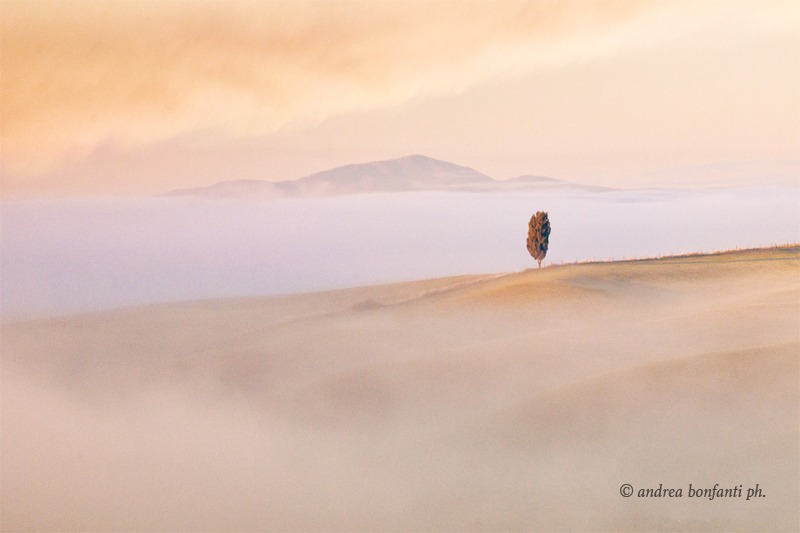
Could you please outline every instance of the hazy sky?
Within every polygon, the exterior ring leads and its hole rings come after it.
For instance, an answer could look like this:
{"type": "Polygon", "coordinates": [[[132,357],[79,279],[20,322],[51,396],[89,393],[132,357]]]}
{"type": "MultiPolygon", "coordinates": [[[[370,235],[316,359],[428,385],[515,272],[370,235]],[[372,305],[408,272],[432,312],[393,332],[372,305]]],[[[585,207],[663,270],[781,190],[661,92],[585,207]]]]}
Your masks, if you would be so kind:
{"type": "Polygon", "coordinates": [[[322,2],[150,2],[3,1],[1,22],[2,196],[101,193],[147,194],[230,179],[292,179],[337,165],[419,153],[473,167],[498,179],[529,173],[606,185],[639,186],[663,185],[698,186],[748,182],[797,181],[800,156],[800,3],[795,1],[592,1],[348,2],[335,0],[322,2]]]}

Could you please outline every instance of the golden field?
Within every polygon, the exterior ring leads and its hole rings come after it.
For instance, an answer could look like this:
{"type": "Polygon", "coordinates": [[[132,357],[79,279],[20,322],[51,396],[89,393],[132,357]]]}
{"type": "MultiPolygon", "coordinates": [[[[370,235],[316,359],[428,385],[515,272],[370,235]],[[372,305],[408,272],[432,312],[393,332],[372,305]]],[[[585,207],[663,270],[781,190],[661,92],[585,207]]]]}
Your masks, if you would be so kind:
{"type": "Polygon", "coordinates": [[[633,530],[800,530],[800,246],[769,249],[634,261],[564,265],[509,274],[450,278],[291,296],[178,303],[9,323],[2,326],[2,432],[0,436],[0,519],[3,530],[633,530]],[[689,483],[695,488],[760,486],[763,498],[689,498],[689,483]],[[683,490],[682,497],[639,498],[637,490],[662,486],[683,490]],[[619,495],[624,482],[636,490],[630,499],[619,495]]]}

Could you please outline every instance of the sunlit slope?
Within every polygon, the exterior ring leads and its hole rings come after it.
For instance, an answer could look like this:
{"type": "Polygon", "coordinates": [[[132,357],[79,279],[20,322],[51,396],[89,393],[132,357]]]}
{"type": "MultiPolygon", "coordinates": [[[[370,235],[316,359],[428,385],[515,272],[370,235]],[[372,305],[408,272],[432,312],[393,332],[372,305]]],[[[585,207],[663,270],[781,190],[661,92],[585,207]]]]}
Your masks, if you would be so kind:
{"type": "Polygon", "coordinates": [[[5,325],[2,330],[2,528],[109,529],[303,529],[790,530],[798,529],[800,294],[800,250],[797,246],[702,256],[556,266],[503,275],[462,277],[286,297],[173,304],[5,325]],[[767,497],[757,499],[691,500],[685,494],[690,483],[697,487],[760,485],[767,497]],[[638,488],[682,487],[684,498],[657,501],[619,495],[623,482],[638,488]]]}

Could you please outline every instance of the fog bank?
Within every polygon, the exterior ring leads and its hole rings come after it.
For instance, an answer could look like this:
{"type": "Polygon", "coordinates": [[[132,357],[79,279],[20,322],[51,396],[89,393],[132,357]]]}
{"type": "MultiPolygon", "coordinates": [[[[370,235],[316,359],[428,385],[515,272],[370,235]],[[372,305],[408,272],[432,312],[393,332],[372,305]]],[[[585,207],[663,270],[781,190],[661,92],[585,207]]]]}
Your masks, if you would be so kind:
{"type": "Polygon", "coordinates": [[[525,248],[526,225],[533,211],[549,210],[552,232],[546,264],[579,261],[616,259],[761,246],[800,241],[800,188],[767,187],[703,191],[641,191],[597,192],[561,190],[486,194],[427,192],[358,195],[332,198],[279,200],[268,202],[180,198],[92,199],[4,202],[0,206],[0,306],[4,319],[37,314],[56,314],[168,301],[292,293],[461,274],[518,271],[534,265],[525,248]]]}
{"type": "Polygon", "coordinates": [[[2,325],[0,468],[0,530],[110,531],[798,531],[800,411],[798,312],[800,249],[796,248],[655,261],[574,265],[501,276],[449,279],[308,295],[175,304],[2,325]],[[698,488],[760,485],[764,498],[689,498],[689,483],[698,488]],[[638,489],[682,488],[681,498],[624,498],[619,491],[624,482],[638,489]]]}

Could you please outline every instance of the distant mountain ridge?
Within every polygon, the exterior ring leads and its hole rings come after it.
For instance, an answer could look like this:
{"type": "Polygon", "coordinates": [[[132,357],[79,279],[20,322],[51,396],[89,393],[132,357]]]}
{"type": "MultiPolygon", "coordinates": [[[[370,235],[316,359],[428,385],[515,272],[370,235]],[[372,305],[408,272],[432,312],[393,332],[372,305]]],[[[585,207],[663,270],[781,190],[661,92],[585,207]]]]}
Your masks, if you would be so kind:
{"type": "Polygon", "coordinates": [[[324,195],[347,194],[362,192],[384,192],[418,190],[434,190],[476,184],[494,182],[491,178],[472,169],[420,155],[413,155],[397,159],[361,164],[348,165],[313,174],[293,182],[282,182],[294,185],[293,189],[303,195],[324,195]]]}
{"type": "Polygon", "coordinates": [[[273,182],[265,180],[233,180],[220,182],[206,187],[181,189],[168,192],[167,196],[194,196],[267,199],[286,197],[316,197],[378,192],[430,191],[490,191],[552,188],[556,187],[585,188],[580,185],[541,176],[522,176],[505,181],[499,181],[468,167],[416,154],[396,159],[347,165],[315,173],[296,180],[273,182]]]}

